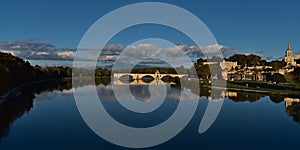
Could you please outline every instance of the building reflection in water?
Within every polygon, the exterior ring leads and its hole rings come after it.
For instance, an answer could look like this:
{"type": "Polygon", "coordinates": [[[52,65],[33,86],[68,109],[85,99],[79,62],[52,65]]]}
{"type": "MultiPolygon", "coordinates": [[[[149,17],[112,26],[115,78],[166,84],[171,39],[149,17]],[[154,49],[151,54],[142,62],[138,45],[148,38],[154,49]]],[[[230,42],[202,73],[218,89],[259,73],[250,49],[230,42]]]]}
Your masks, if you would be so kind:
{"type": "Polygon", "coordinates": [[[285,97],[284,100],[285,101],[286,111],[289,116],[293,117],[293,120],[296,122],[300,123],[300,99],[298,98],[285,97]]]}
{"type": "Polygon", "coordinates": [[[296,104],[300,102],[300,99],[298,98],[294,98],[286,97],[284,98],[285,104],[285,106],[288,107],[293,106],[291,105],[296,104]]]}
{"type": "MultiPolygon", "coordinates": [[[[72,81],[52,81],[34,84],[27,88],[22,89],[22,93],[17,97],[11,98],[1,102],[0,105],[0,139],[8,135],[11,126],[15,121],[23,115],[28,112],[33,108],[33,104],[36,94],[55,91],[61,91],[70,90],[73,88],[81,87],[93,84],[89,79],[85,79],[80,82],[80,84],[75,87],[72,87],[72,81]]],[[[211,88],[209,87],[201,86],[200,92],[195,89],[192,84],[187,84],[183,83],[184,89],[179,85],[175,84],[169,84],[161,82],[162,83],[152,83],[158,86],[166,84],[172,88],[173,90],[168,91],[167,96],[171,97],[172,99],[179,100],[181,95],[178,90],[185,90],[193,92],[195,96],[197,94],[201,98],[217,100],[223,100],[224,97],[235,102],[254,102],[260,100],[262,97],[269,96],[270,100],[275,103],[280,103],[285,102],[286,111],[288,115],[292,117],[295,122],[300,123],[300,101],[299,97],[295,96],[296,97],[289,96],[289,97],[281,95],[272,95],[244,92],[227,91],[220,89],[215,90],[220,94],[215,94],[214,97],[211,97],[211,88]]],[[[109,80],[103,79],[96,79],[97,90],[101,90],[101,96],[108,100],[115,100],[114,94],[109,80]]],[[[144,83],[141,85],[135,83],[135,85],[129,87],[132,94],[138,99],[142,101],[148,100],[150,96],[149,90],[149,86],[144,86],[151,83],[144,83]]],[[[193,96],[191,95],[183,95],[186,96],[193,96]]]]}

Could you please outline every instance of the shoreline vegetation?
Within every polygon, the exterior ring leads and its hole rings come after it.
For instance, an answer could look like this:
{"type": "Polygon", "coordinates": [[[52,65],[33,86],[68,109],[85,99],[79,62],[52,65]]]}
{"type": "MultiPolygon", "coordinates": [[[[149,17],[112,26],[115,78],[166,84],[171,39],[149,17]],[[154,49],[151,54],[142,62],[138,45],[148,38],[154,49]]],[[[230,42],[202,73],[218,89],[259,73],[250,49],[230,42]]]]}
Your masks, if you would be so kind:
{"type": "MultiPolygon", "coordinates": [[[[83,78],[87,76],[91,76],[93,72],[94,73],[96,80],[107,79],[111,80],[111,70],[104,68],[98,68],[90,72],[87,70],[82,69],[58,66],[59,67],[49,67],[31,66],[29,62],[23,60],[10,54],[0,52],[0,75],[1,79],[0,84],[0,100],[5,99],[12,95],[16,95],[20,94],[20,88],[39,82],[54,81],[71,80],[74,76],[79,78],[83,78]]],[[[260,81],[226,81],[226,90],[231,91],[240,91],[258,93],[265,93],[287,95],[291,94],[295,94],[300,95],[300,87],[298,83],[279,83],[260,81]]],[[[182,67],[174,68],[135,68],[130,71],[133,73],[154,73],[157,69],[161,73],[186,73],[193,77],[185,79],[183,80],[189,80],[186,82],[191,82],[194,80],[199,80],[200,86],[205,86],[210,88],[218,88],[218,82],[224,82],[224,80],[213,80],[216,84],[212,87],[211,82],[209,71],[209,67],[200,64],[203,60],[200,60],[200,63],[198,61],[193,65],[196,69],[198,77],[202,77],[199,79],[194,77],[195,73],[182,67]]],[[[166,81],[175,81],[177,84],[179,80],[175,78],[171,79],[167,77],[166,81]]],[[[116,72],[122,72],[121,70],[116,72]]]]}

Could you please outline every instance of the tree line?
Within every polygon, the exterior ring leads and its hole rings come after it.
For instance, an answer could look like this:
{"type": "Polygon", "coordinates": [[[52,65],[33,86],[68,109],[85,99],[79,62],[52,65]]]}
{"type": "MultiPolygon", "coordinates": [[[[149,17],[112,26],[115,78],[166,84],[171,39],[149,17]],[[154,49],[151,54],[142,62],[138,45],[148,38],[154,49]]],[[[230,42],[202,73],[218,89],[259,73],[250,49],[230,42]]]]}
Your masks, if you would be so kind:
{"type": "Polygon", "coordinates": [[[71,75],[78,76],[86,76],[91,75],[92,72],[97,77],[109,77],[111,73],[112,72],[108,69],[104,68],[98,68],[94,70],[92,70],[77,68],[72,69],[71,67],[65,67],[61,66],[55,67],[42,67],[37,65],[33,66],[27,61],[24,61],[23,59],[13,56],[12,54],[0,52],[0,95],[4,92],[15,86],[19,85],[23,83],[28,83],[28,82],[41,80],[52,79],[70,78],[73,76],[71,75]]]}

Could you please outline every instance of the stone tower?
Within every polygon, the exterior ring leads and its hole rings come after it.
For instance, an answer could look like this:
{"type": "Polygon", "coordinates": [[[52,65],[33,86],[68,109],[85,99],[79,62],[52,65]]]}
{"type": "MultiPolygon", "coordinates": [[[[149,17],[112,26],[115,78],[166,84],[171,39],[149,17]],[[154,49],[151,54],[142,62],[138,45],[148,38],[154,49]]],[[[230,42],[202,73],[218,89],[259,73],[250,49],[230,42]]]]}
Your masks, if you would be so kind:
{"type": "Polygon", "coordinates": [[[294,58],[292,54],[291,45],[290,47],[290,42],[288,42],[288,46],[286,52],[285,50],[285,55],[284,60],[288,65],[295,66],[296,65],[295,62],[294,58]]]}

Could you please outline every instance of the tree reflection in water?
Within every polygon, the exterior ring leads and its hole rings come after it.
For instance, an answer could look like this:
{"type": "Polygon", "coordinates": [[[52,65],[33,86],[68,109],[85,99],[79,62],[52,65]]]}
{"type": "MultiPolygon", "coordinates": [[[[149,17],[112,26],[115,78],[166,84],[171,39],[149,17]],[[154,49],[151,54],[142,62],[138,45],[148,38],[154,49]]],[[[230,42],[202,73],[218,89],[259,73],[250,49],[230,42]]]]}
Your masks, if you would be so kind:
{"type": "MultiPolygon", "coordinates": [[[[44,81],[39,83],[31,84],[20,89],[21,93],[19,96],[15,97],[11,97],[0,103],[0,139],[1,139],[9,134],[10,127],[15,121],[17,119],[26,113],[30,111],[33,107],[33,102],[35,98],[35,94],[41,94],[41,93],[57,91],[70,90],[72,87],[72,81],[70,80],[52,80],[50,81],[44,81]]],[[[96,85],[97,85],[101,84],[106,85],[110,84],[110,80],[104,79],[96,79],[96,85]]],[[[79,86],[84,86],[92,84],[90,83],[92,82],[88,79],[82,79],[82,84],[79,86]]]]}
{"type": "MultiPolygon", "coordinates": [[[[0,103],[0,139],[1,139],[9,134],[10,127],[15,121],[17,119],[26,113],[30,111],[33,107],[33,103],[35,98],[35,94],[38,94],[47,92],[69,90],[76,87],[72,87],[72,81],[68,80],[60,81],[55,80],[51,81],[47,81],[29,85],[21,90],[22,92],[18,97],[10,98],[0,103]]],[[[290,95],[286,96],[280,95],[272,95],[262,94],[247,92],[239,92],[219,90],[220,97],[212,97],[215,99],[225,97],[235,102],[255,102],[261,99],[262,97],[269,96],[270,100],[275,103],[281,103],[285,101],[286,109],[287,114],[292,117],[295,122],[300,123],[300,102],[299,97],[290,95]]],[[[148,86],[137,86],[131,89],[132,94],[137,98],[141,100],[147,100],[150,96],[148,86]]],[[[210,87],[201,86],[200,93],[190,86],[194,84],[184,84],[183,82],[183,87],[186,88],[191,89],[191,91],[195,93],[199,93],[199,97],[204,97],[210,100],[211,91],[210,87]]],[[[103,94],[103,96],[112,96],[113,94],[109,79],[96,79],[96,85],[101,85],[107,89],[103,94]]],[[[90,79],[81,79],[81,83],[78,87],[89,85],[93,83],[90,79]]],[[[180,85],[171,85],[172,88],[182,89],[180,85]]],[[[176,95],[174,92],[172,95],[176,95]]],[[[176,94],[179,96],[181,94],[176,94]]]]}

